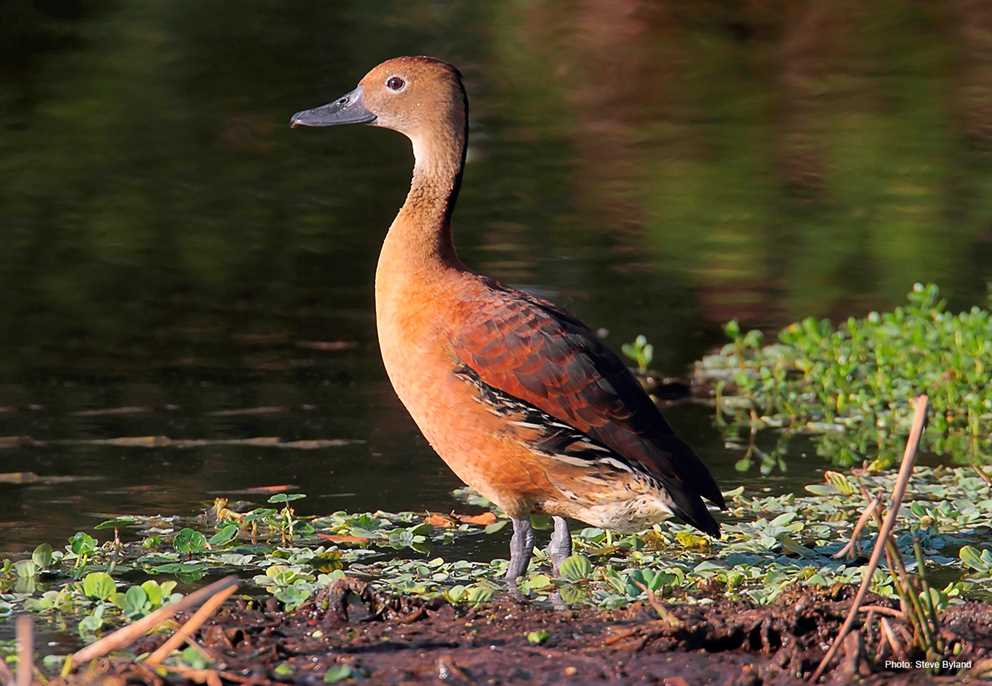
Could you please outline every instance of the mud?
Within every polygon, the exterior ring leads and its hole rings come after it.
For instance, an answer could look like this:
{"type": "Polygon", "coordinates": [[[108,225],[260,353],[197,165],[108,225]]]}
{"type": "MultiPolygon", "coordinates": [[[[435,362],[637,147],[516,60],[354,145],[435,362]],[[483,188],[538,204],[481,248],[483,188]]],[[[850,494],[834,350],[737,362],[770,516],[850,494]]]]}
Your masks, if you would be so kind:
{"type": "MultiPolygon", "coordinates": [[[[179,668],[164,679],[139,664],[122,658],[103,659],[69,677],[68,683],[164,683],[184,680],[210,684],[322,684],[329,669],[351,674],[336,683],[403,684],[662,684],[666,686],[801,685],[816,667],[841,624],[850,603],[851,588],[816,594],[806,590],[783,594],[772,606],[758,607],[713,596],[708,604],[665,603],[660,609],[641,604],[623,610],[555,609],[505,596],[479,608],[456,608],[447,603],[378,596],[361,581],[346,578],[291,614],[281,613],[274,602],[241,601],[227,605],[194,635],[195,645],[213,661],[208,669],[179,668]],[[528,640],[529,631],[548,633],[540,645],[528,640]]],[[[869,632],[862,627],[847,640],[823,681],[827,683],[905,684],[966,683],[984,671],[992,672],[992,604],[967,603],[944,611],[942,635],[949,658],[972,662],[972,669],[936,676],[923,669],[889,670],[872,658],[878,654],[878,612],[869,632]]],[[[130,649],[136,654],[155,649],[164,639],[146,636],[130,649]]],[[[868,598],[868,605],[893,607],[881,598],[868,598]]],[[[890,616],[898,636],[906,627],[890,616]]],[[[910,662],[920,657],[908,652],[910,662]]]]}

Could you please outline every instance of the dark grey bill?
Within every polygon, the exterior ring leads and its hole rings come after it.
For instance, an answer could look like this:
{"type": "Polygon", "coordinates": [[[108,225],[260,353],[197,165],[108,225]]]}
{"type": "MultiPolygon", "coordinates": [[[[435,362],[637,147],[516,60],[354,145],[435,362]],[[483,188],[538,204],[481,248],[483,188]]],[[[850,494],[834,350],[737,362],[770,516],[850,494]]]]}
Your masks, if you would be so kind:
{"type": "Polygon", "coordinates": [[[369,123],[376,119],[376,115],[368,111],[362,103],[362,89],[359,87],[332,102],[322,106],[298,112],[291,117],[290,123],[291,127],[321,127],[348,124],[369,123]]]}

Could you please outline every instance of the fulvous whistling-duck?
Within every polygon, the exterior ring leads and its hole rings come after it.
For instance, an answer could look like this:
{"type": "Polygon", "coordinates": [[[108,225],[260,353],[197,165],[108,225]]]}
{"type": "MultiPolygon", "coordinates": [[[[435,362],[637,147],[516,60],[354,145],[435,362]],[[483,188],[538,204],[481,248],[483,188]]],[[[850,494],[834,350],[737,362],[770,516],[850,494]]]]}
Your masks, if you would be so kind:
{"type": "Polygon", "coordinates": [[[461,182],[468,135],[468,104],[460,73],[452,65],[429,57],[402,57],[386,61],[370,71],[354,90],[326,105],[294,114],[290,125],[313,127],[360,123],[394,129],[411,139],[415,158],[411,189],[384,240],[375,276],[376,321],[383,362],[394,389],[433,448],[461,480],[501,507],[512,518],[511,556],[506,576],[511,583],[526,572],[535,542],[529,515],[542,512],[553,516],[554,530],[548,552],[555,570],[572,552],[566,517],[618,532],[641,531],[671,514],[709,534],[719,536],[719,527],[701,498],[725,508],[724,499],[708,469],[675,433],[625,364],[585,324],[552,303],[468,270],[455,254],[450,221],[461,182]]]}

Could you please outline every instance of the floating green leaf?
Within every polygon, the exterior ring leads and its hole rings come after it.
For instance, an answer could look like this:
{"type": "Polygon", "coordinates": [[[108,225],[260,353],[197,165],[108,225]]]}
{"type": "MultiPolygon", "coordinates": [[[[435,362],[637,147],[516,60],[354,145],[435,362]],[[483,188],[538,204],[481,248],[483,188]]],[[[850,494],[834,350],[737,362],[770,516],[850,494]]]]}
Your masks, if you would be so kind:
{"type": "Polygon", "coordinates": [[[987,575],[992,569],[992,551],[988,550],[979,550],[974,547],[969,545],[964,545],[959,552],[959,557],[964,565],[973,570],[987,575]]]}
{"type": "Polygon", "coordinates": [[[328,669],[323,676],[323,682],[329,684],[334,684],[352,678],[354,675],[353,669],[348,665],[344,664],[336,665],[328,669]]]}
{"type": "Polygon", "coordinates": [[[143,613],[146,608],[149,599],[144,589],[140,586],[132,586],[127,589],[124,595],[123,603],[120,608],[128,615],[139,615],[143,613]]]}
{"type": "Polygon", "coordinates": [[[129,516],[121,516],[113,519],[102,521],[93,528],[97,530],[112,529],[116,529],[135,525],[140,521],[137,517],[129,516]]]}
{"type": "Polygon", "coordinates": [[[239,531],[238,525],[234,524],[227,524],[220,529],[209,539],[208,543],[212,546],[222,546],[236,538],[239,531]]]}
{"type": "Polygon", "coordinates": [[[42,543],[35,548],[32,554],[32,560],[39,570],[43,570],[50,566],[52,562],[54,552],[52,546],[47,543],[42,543]]]}
{"type": "Polygon", "coordinates": [[[17,562],[12,565],[17,576],[23,578],[30,578],[38,574],[39,569],[38,565],[32,560],[22,560],[17,562]]]}
{"type": "Polygon", "coordinates": [[[278,493],[268,498],[267,502],[273,504],[286,504],[286,503],[303,499],[307,497],[305,494],[297,493],[278,493]]]}
{"type": "Polygon", "coordinates": [[[497,532],[503,529],[510,521],[506,519],[502,519],[494,523],[487,525],[484,529],[484,533],[488,534],[492,534],[497,532]]]}
{"type": "Polygon", "coordinates": [[[82,588],[85,595],[98,600],[107,600],[116,590],[115,583],[111,576],[105,572],[91,572],[85,576],[82,582],[82,588]]]}
{"type": "Polygon", "coordinates": [[[569,581],[578,581],[589,578],[593,568],[591,564],[587,558],[578,554],[573,554],[564,560],[560,565],[559,572],[561,577],[569,581]]]}
{"type": "Polygon", "coordinates": [[[84,532],[76,532],[69,540],[69,545],[71,552],[78,556],[90,555],[96,550],[97,542],[95,538],[84,532]]]}
{"type": "Polygon", "coordinates": [[[184,528],[175,534],[173,541],[173,546],[176,551],[182,554],[190,554],[205,551],[208,547],[208,543],[206,537],[200,532],[190,528],[184,528]]]}
{"type": "Polygon", "coordinates": [[[91,640],[98,631],[103,627],[104,621],[103,615],[105,607],[101,604],[96,606],[92,613],[83,618],[77,625],[77,630],[80,636],[85,640],[91,640]]]}

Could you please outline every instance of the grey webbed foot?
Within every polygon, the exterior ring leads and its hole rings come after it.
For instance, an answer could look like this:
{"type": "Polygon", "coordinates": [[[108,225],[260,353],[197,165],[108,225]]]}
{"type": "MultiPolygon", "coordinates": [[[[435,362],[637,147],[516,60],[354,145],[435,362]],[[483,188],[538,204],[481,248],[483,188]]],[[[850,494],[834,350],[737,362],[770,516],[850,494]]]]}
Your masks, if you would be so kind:
{"type": "Polygon", "coordinates": [[[563,517],[553,516],[554,530],[549,544],[546,550],[548,556],[551,560],[554,574],[558,576],[561,563],[572,554],[572,543],[566,520],[563,517]]]}
{"type": "Polygon", "coordinates": [[[516,579],[524,575],[527,570],[534,546],[534,532],[529,519],[517,519],[512,519],[513,533],[510,544],[510,560],[505,578],[512,590],[516,590],[516,579]]]}

